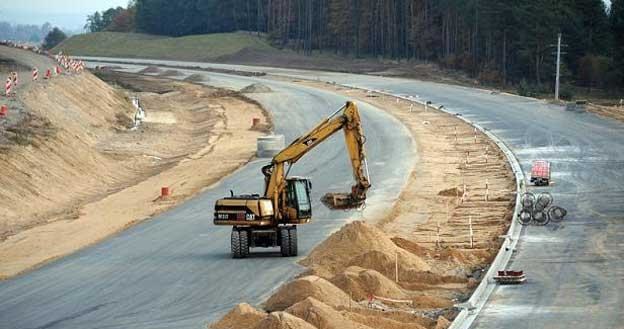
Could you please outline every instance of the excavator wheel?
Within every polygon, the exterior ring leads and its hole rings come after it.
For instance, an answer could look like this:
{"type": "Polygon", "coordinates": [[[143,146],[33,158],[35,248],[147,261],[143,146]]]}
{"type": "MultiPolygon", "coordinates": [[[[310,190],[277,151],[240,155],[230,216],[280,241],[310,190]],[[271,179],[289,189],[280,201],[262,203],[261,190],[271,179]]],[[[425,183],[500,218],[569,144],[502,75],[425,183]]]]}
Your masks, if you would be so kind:
{"type": "Polygon", "coordinates": [[[287,227],[285,227],[280,229],[280,246],[281,256],[286,257],[290,256],[290,236],[289,231],[287,227]]]}
{"type": "Polygon", "coordinates": [[[249,247],[248,232],[244,230],[240,230],[233,228],[231,236],[231,249],[233,258],[243,258],[248,257],[249,253],[249,247]]]}
{"type": "Polygon", "coordinates": [[[298,252],[297,230],[297,226],[294,226],[289,229],[289,242],[290,256],[297,256],[298,252]]]}
{"type": "Polygon", "coordinates": [[[284,227],[280,229],[280,247],[281,255],[284,257],[297,256],[298,252],[297,237],[297,231],[296,226],[291,226],[289,227],[284,227]]]}
{"type": "Polygon", "coordinates": [[[249,240],[248,236],[249,232],[245,230],[241,230],[239,231],[240,243],[241,257],[244,258],[248,257],[250,253],[249,240]]]}

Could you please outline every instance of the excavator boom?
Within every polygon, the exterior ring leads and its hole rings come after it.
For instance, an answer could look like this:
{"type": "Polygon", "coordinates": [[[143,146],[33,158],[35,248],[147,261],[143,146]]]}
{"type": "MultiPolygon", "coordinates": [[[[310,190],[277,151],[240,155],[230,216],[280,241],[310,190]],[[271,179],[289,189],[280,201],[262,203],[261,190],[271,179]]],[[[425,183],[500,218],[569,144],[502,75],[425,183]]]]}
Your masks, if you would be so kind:
{"type": "Polygon", "coordinates": [[[284,168],[285,163],[291,166],[312,149],[340,130],[344,131],[346,147],[350,157],[355,183],[349,193],[328,193],[322,198],[322,202],[331,209],[345,209],[362,207],[366,199],[366,193],[370,186],[369,176],[364,145],[366,140],[362,130],[360,115],[356,105],[352,102],[347,103],[304,135],[298,138],[274,157],[271,164],[263,170],[267,182],[265,192],[265,196],[273,199],[276,205],[281,193],[283,192],[286,175],[284,168]]]}

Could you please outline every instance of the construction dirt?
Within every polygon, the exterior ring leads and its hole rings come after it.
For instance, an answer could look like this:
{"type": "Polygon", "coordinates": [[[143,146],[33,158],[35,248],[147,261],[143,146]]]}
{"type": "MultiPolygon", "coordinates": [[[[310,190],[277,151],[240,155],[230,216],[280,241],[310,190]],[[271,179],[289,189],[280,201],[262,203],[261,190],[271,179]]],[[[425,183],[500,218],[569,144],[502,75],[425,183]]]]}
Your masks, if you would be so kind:
{"type": "Polygon", "coordinates": [[[172,207],[196,194],[249,161],[254,155],[256,138],[264,134],[271,122],[258,104],[237,93],[163,78],[123,75],[115,78],[125,86],[131,86],[132,92],[112,87],[87,71],[81,74],[65,75],[23,86],[19,89],[16,97],[22,104],[25,119],[7,129],[3,125],[1,133],[5,137],[0,158],[0,248],[0,278],[8,278],[45,262],[68,254],[172,207]],[[130,101],[130,96],[138,96],[146,113],[145,121],[136,129],[131,129],[136,111],[130,101]],[[250,129],[253,118],[258,118],[263,129],[250,129]],[[168,187],[172,194],[160,199],[161,187],[168,187]]]}
{"type": "Polygon", "coordinates": [[[241,89],[240,92],[243,93],[267,93],[272,91],[269,87],[263,84],[259,83],[255,83],[241,89]]]}
{"type": "MultiPolygon", "coordinates": [[[[505,233],[510,224],[514,203],[515,183],[512,172],[502,152],[485,136],[454,116],[391,97],[311,81],[294,81],[302,84],[343,94],[358,102],[367,102],[392,114],[404,123],[414,138],[418,161],[391,213],[386,217],[348,223],[315,248],[301,263],[308,268],[304,275],[282,286],[262,306],[265,312],[254,313],[269,319],[275,311],[293,315],[306,321],[315,328],[379,329],[405,329],[412,328],[443,329],[448,327],[458,312],[453,305],[467,300],[500,246],[499,236],[505,233]]],[[[255,328],[261,329],[268,320],[258,321],[255,328]]],[[[243,327],[232,325],[217,329],[237,329],[243,327]]],[[[232,318],[236,312],[230,312],[229,323],[237,323],[232,318]]]]}
{"type": "Polygon", "coordinates": [[[591,103],[587,105],[587,111],[609,118],[624,122],[624,105],[609,106],[605,106],[591,103]]]}

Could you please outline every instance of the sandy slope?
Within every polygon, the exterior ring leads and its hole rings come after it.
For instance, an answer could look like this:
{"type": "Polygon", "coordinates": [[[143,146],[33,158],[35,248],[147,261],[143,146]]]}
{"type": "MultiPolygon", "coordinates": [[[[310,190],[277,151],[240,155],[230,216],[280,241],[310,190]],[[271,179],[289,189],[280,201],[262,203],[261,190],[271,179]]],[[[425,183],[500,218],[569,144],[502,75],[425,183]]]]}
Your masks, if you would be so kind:
{"type": "Polygon", "coordinates": [[[247,162],[255,152],[255,140],[263,132],[250,129],[252,118],[265,118],[259,106],[238,95],[192,84],[153,79],[152,84],[167,84],[172,91],[164,94],[148,93],[139,94],[148,113],[146,123],[136,131],[128,130],[134,110],[125,92],[111,87],[87,72],[80,75],[66,75],[23,88],[19,97],[28,113],[46,123],[46,134],[28,130],[28,143],[7,145],[0,157],[0,235],[0,278],[7,278],[47,261],[67,254],[93,243],[168,208],[200,191],[247,162]],[[157,200],[162,186],[169,186],[174,194],[166,200],[157,200]]]}

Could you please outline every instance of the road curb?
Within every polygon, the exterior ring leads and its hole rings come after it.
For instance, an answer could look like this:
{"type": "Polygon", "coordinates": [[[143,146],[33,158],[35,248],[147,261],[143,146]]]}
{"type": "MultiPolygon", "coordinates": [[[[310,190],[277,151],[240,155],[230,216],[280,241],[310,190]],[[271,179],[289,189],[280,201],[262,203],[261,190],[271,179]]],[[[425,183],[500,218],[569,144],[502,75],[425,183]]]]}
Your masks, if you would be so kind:
{"type": "Polygon", "coordinates": [[[457,117],[463,121],[474,127],[490,138],[504,153],[513,171],[516,181],[516,203],[510,226],[508,231],[504,238],[505,239],[494,260],[490,265],[488,270],[475,290],[467,302],[455,306],[462,309],[448,329],[465,329],[470,327],[483,308],[496,286],[494,278],[498,270],[502,270],[506,268],[516,248],[522,228],[516,219],[521,209],[521,204],[520,200],[521,196],[526,190],[524,174],[518,160],[511,150],[502,140],[492,133],[478,124],[469,120],[464,117],[453,112],[441,105],[435,106],[436,104],[424,102],[413,97],[408,97],[384,91],[362,88],[350,85],[335,84],[346,88],[363,90],[369,92],[373,92],[419,104],[423,106],[427,106],[457,117]]]}

